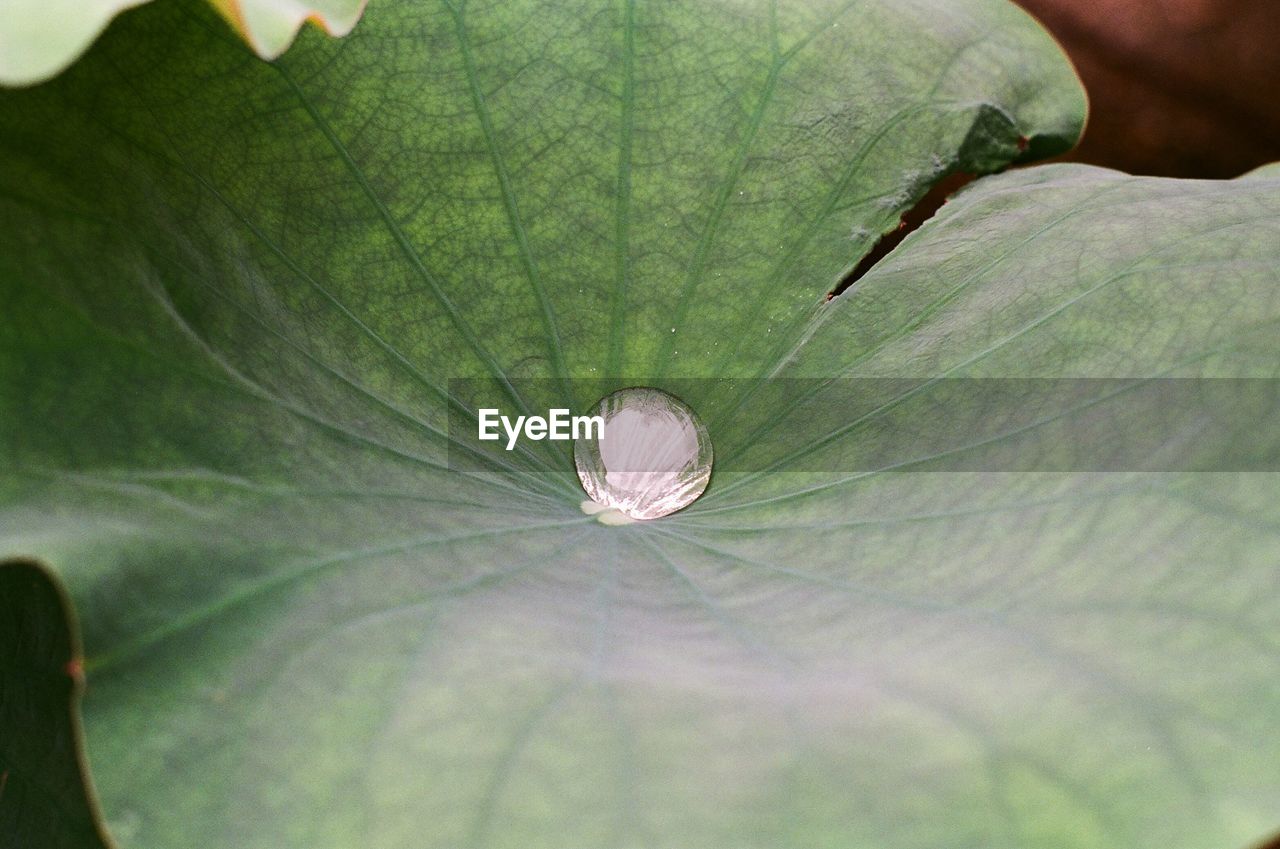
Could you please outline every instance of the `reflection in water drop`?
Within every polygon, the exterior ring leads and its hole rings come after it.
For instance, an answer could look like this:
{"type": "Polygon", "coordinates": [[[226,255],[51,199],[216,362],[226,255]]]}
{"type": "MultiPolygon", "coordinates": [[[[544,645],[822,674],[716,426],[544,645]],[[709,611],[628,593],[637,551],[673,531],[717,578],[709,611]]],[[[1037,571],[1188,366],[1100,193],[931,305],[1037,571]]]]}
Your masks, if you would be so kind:
{"type": "Polygon", "coordinates": [[[591,413],[604,419],[603,438],[577,440],[574,450],[575,462],[583,488],[594,502],[614,509],[631,518],[641,520],[654,519],[678,511],[696,500],[708,486],[714,453],[707,430],[690,408],[672,395],[654,388],[627,388],[603,397],[591,413]]]}

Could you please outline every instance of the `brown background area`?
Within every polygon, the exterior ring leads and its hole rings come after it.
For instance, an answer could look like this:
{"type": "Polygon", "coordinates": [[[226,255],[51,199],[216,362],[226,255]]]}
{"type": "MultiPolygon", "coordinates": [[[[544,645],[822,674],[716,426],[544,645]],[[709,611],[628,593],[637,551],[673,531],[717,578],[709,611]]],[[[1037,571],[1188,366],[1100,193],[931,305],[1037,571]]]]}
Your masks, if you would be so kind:
{"type": "Polygon", "coordinates": [[[1090,121],[1079,148],[1064,159],[1103,165],[1138,174],[1218,178],[1233,177],[1267,162],[1280,160],[1280,0],[1016,0],[1055,34],[1075,63],[1091,99],[1090,121]]]}

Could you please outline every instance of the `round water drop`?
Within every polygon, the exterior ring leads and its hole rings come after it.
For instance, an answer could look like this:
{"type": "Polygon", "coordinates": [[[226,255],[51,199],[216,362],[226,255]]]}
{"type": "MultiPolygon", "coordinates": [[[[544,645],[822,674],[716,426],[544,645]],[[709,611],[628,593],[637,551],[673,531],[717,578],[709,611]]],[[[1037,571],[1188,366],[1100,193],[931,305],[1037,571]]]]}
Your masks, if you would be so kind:
{"type": "Polygon", "coordinates": [[[689,407],[669,393],[653,388],[639,387],[619,390],[603,398],[590,413],[604,419],[602,437],[577,440],[574,447],[575,466],[582,485],[591,500],[637,520],[650,520],[673,513],[694,502],[708,486],[713,462],[713,451],[707,429],[689,407]]]}

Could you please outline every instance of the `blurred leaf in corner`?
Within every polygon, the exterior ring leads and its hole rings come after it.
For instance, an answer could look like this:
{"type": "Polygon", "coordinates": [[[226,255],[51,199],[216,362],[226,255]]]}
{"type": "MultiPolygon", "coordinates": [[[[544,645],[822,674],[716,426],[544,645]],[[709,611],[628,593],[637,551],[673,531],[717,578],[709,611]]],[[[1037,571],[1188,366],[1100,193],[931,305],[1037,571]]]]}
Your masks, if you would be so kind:
{"type": "Polygon", "coordinates": [[[88,798],[81,766],[78,716],[79,652],[72,634],[67,605],[56,583],[42,568],[28,561],[0,562],[0,729],[23,729],[0,737],[0,847],[31,849],[96,849],[107,846],[97,823],[93,804],[88,798]]]}
{"type": "MultiPolygon", "coordinates": [[[[87,49],[117,15],[150,0],[0,0],[0,85],[23,86],[44,82],[61,73],[87,49]]],[[[208,0],[211,4],[262,59],[275,59],[287,49],[304,23],[311,22],[333,36],[347,35],[362,15],[367,0],[208,0]]]]}

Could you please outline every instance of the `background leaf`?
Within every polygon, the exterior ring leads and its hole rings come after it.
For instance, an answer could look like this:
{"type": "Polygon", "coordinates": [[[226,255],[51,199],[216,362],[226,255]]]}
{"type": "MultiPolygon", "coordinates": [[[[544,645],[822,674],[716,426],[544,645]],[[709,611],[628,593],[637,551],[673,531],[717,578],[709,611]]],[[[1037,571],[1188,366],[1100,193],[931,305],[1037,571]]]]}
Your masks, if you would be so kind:
{"type": "Polygon", "coordinates": [[[57,74],[79,55],[102,31],[115,15],[147,0],[53,0],[49,2],[33,2],[29,0],[5,0],[3,7],[3,22],[0,26],[0,83],[7,85],[22,85],[42,81],[57,74]]]}
{"type": "MultiPolygon", "coordinates": [[[[0,85],[27,85],[44,81],[58,74],[83,53],[117,14],[149,0],[2,0],[0,8],[0,85]]],[[[310,20],[333,35],[345,35],[353,28],[364,8],[364,0],[321,0],[309,3],[304,0],[209,0],[262,58],[276,58],[286,49],[304,22],[310,20]]]]}
{"type": "Polygon", "coordinates": [[[18,561],[0,562],[0,717],[0,726],[5,732],[0,739],[0,832],[8,846],[38,846],[50,849],[104,847],[91,801],[87,799],[81,769],[78,718],[73,715],[73,700],[78,699],[79,660],[65,603],[52,578],[34,563],[18,561]]]}
{"type": "Polygon", "coordinates": [[[363,12],[366,0],[315,0],[308,2],[297,0],[209,0],[213,5],[245,39],[262,58],[274,59],[286,50],[303,24],[309,21],[315,23],[331,35],[344,36],[350,32],[363,12]]]}
{"type": "Polygon", "coordinates": [[[1056,47],[1019,12],[1000,3],[376,4],[359,32],[340,45],[309,38],[272,67],[248,58],[210,17],[160,3],[126,19],[87,60],[51,86],[1,97],[0,438],[14,465],[0,480],[0,546],[55,563],[85,623],[88,751],[112,832],[122,846],[247,847],[598,846],[1181,847],[1245,844],[1271,828],[1279,805],[1274,474],[836,472],[881,421],[912,422],[923,394],[794,446],[777,469],[716,474],[705,497],[677,517],[610,528],[579,511],[581,493],[557,444],[499,458],[483,475],[450,470],[449,411],[498,397],[507,408],[591,403],[588,377],[680,386],[726,460],[790,424],[729,378],[943,377],[1275,377],[1277,194],[1274,170],[1229,183],[1174,183],[1068,166],[980,180],[840,298],[823,295],[939,176],[1065,148],[1080,130],[1083,97],[1056,47]]]}

